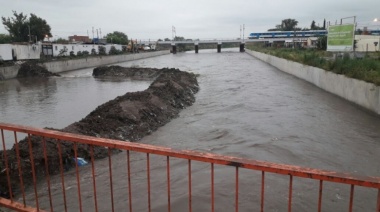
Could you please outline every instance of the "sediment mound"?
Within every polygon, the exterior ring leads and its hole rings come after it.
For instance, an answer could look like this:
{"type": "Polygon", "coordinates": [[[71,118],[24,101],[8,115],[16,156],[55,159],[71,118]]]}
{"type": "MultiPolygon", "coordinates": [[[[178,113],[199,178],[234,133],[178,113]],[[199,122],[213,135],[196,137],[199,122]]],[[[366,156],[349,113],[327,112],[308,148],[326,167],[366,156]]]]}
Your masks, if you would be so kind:
{"type": "Polygon", "coordinates": [[[32,77],[44,77],[57,76],[61,76],[58,74],[50,72],[44,67],[36,62],[32,61],[27,61],[22,64],[18,72],[17,77],[17,78],[32,77]]]}
{"type": "MultiPolygon", "coordinates": [[[[115,66],[101,67],[94,69],[93,75],[98,76],[115,76],[147,78],[156,76],[156,78],[146,91],[127,93],[97,107],[94,111],[81,120],[72,124],[61,130],[61,131],[85,135],[122,140],[137,141],[156,130],[167,123],[173,118],[177,117],[180,111],[184,108],[193,104],[195,100],[194,94],[199,90],[198,84],[195,75],[175,69],[127,68],[115,66]]],[[[29,157],[28,140],[26,138],[19,142],[19,149],[24,182],[27,186],[32,183],[31,163],[29,161],[29,157]]],[[[60,161],[58,150],[57,141],[50,139],[46,139],[46,143],[49,174],[55,174],[59,173],[60,161]]],[[[32,136],[30,137],[33,148],[36,175],[42,177],[45,171],[45,163],[43,149],[43,144],[39,138],[32,136]]],[[[16,149],[15,145],[11,150],[7,150],[8,161],[11,174],[12,188],[19,192],[19,180],[17,166],[16,149]]],[[[73,143],[62,141],[60,147],[64,163],[66,168],[72,166],[70,158],[74,156],[73,143]]],[[[79,156],[90,160],[90,147],[87,145],[79,144],[77,147],[79,156]]],[[[95,158],[105,158],[108,154],[107,149],[100,147],[95,147],[94,152],[95,158]]],[[[7,191],[6,172],[0,173],[0,191],[7,191]]],[[[3,157],[0,164],[0,171],[5,168],[3,157]]],[[[0,152],[0,157],[4,156],[1,150],[0,152]]]]}
{"type": "Polygon", "coordinates": [[[147,68],[129,67],[129,68],[118,66],[102,66],[95,68],[93,71],[93,76],[98,77],[116,77],[114,76],[122,77],[129,77],[135,79],[149,79],[157,77],[161,72],[163,70],[159,69],[147,68]]]}
{"type": "MultiPolygon", "coordinates": [[[[128,93],[104,104],[100,106],[83,119],[65,128],[64,131],[99,137],[134,141],[139,140],[144,136],[154,131],[159,127],[165,124],[178,115],[181,109],[191,105],[195,100],[194,94],[198,91],[198,86],[195,75],[189,73],[180,71],[177,69],[162,69],[140,68],[126,68],[118,67],[115,74],[115,67],[111,66],[109,69],[111,73],[101,75],[108,76],[112,75],[119,76],[146,76],[151,77],[158,74],[158,76],[146,91],[138,92],[128,93]]],[[[99,74],[98,68],[93,71],[99,74]]],[[[102,67],[102,73],[105,67],[102,67]]]]}

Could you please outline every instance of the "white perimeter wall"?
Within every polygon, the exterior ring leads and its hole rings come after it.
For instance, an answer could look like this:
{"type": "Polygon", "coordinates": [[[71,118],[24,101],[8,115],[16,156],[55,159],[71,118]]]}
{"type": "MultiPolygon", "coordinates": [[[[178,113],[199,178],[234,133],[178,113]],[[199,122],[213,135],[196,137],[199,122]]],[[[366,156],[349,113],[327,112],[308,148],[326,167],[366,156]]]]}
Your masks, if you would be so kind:
{"type": "Polygon", "coordinates": [[[4,60],[13,60],[12,53],[12,49],[17,59],[18,60],[39,59],[40,59],[41,48],[41,44],[23,45],[4,44],[0,44],[0,57],[4,60]]]}
{"type": "Polygon", "coordinates": [[[109,54],[109,52],[112,46],[113,46],[117,49],[116,50],[122,51],[122,45],[116,44],[109,44],[111,45],[107,45],[103,46],[106,48],[106,54],[109,54]]]}
{"type": "Polygon", "coordinates": [[[4,60],[5,61],[14,59],[12,57],[12,45],[10,44],[0,44],[0,60],[4,60]]]}
{"type": "Polygon", "coordinates": [[[99,50],[98,46],[102,46],[105,47],[106,53],[107,54],[108,54],[112,46],[113,46],[118,50],[122,51],[122,45],[115,44],[103,45],[82,44],[81,44],[53,44],[53,56],[56,57],[60,54],[60,51],[66,48],[67,50],[64,55],[65,56],[69,56],[71,51],[73,51],[76,56],[79,51],[83,52],[84,51],[88,51],[91,55],[92,49],[96,49],[95,50],[98,55],[99,50]]]}
{"type": "Polygon", "coordinates": [[[366,52],[368,49],[368,52],[372,52],[379,51],[380,40],[380,36],[366,35],[356,35],[355,38],[356,41],[357,39],[357,45],[356,43],[357,48],[354,50],[361,52],[366,52]],[[374,42],[378,42],[377,46],[374,45],[374,42]]]}
{"type": "Polygon", "coordinates": [[[33,45],[13,45],[13,49],[17,60],[37,59],[40,59],[41,47],[41,45],[31,44],[33,45]]]}
{"type": "Polygon", "coordinates": [[[84,51],[88,51],[90,55],[93,48],[94,50],[95,48],[96,53],[98,53],[98,45],[86,44],[53,44],[53,56],[56,57],[60,54],[60,51],[66,48],[68,50],[62,55],[67,56],[69,56],[71,51],[73,51],[76,56],[79,51],[83,52],[84,51]]]}
{"type": "Polygon", "coordinates": [[[255,57],[272,65],[280,70],[307,81],[329,92],[337,95],[349,101],[353,102],[378,114],[380,114],[380,87],[360,80],[349,78],[343,75],[339,75],[322,69],[309,66],[298,63],[273,56],[264,54],[263,53],[246,50],[247,53],[255,57]]]}

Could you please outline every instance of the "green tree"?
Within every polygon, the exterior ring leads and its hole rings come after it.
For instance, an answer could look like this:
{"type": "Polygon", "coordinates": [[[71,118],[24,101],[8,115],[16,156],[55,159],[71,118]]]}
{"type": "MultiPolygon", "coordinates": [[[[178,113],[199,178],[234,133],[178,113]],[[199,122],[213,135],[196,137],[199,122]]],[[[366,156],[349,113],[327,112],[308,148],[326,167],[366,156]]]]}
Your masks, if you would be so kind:
{"type": "Polygon", "coordinates": [[[19,42],[28,41],[29,39],[28,25],[26,24],[28,20],[27,21],[27,16],[22,13],[18,14],[15,10],[13,13],[14,17],[10,18],[8,17],[9,18],[2,17],[2,22],[5,28],[9,33],[11,37],[14,42],[19,42]]]}
{"type": "Polygon", "coordinates": [[[296,19],[291,19],[290,18],[282,20],[281,24],[277,25],[276,24],[276,28],[269,29],[268,31],[297,31],[301,30],[301,28],[297,28],[298,21],[294,20],[296,19]]]}
{"type": "Polygon", "coordinates": [[[315,21],[313,20],[311,24],[311,25],[310,29],[313,30],[324,30],[325,28],[326,21],[324,20],[322,28],[321,26],[320,28],[318,23],[318,26],[317,26],[315,21]]]}
{"type": "Polygon", "coordinates": [[[44,19],[38,17],[34,14],[30,14],[30,18],[22,13],[18,13],[15,11],[12,12],[14,17],[10,18],[2,17],[2,22],[5,28],[9,33],[11,37],[14,42],[26,42],[30,40],[43,40],[47,34],[47,36],[51,37],[51,28],[44,19]],[[29,36],[30,33],[30,38],[29,36]]]}
{"type": "Polygon", "coordinates": [[[51,32],[51,27],[47,24],[46,20],[36,16],[36,15],[31,13],[30,16],[29,20],[30,30],[31,35],[37,36],[37,40],[42,40],[46,37],[52,37],[51,32]]]}
{"type": "Polygon", "coordinates": [[[12,41],[12,40],[11,36],[10,36],[6,34],[0,34],[0,44],[5,44],[13,42],[12,41]]]}
{"type": "Polygon", "coordinates": [[[70,42],[66,39],[62,38],[58,38],[55,42],[58,43],[63,44],[67,44],[70,42]]]}
{"type": "Polygon", "coordinates": [[[357,29],[355,33],[356,35],[360,35],[364,32],[360,29],[357,29]]]}
{"type": "Polygon", "coordinates": [[[107,41],[107,43],[112,43],[116,44],[127,45],[128,43],[128,37],[125,33],[117,31],[112,32],[114,33],[110,33],[106,35],[107,41]]]}
{"type": "Polygon", "coordinates": [[[106,48],[103,46],[98,46],[98,54],[101,55],[106,55],[106,48]]]}
{"type": "Polygon", "coordinates": [[[316,28],[315,21],[313,20],[310,27],[311,30],[316,30],[316,28]]]}
{"type": "Polygon", "coordinates": [[[300,29],[296,27],[298,23],[299,22],[294,19],[289,19],[291,18],[282,20],[282,27],[283,31],[291,31],[298,30],[300,29]]]}
{"type": "Polygon", "coordinates": [[[175,36],[174,39],[174,41],[185,41],[185,38],[180,36],[175,36]]]}
{"type": "Polygon", "coordinates": [[[110,50],[109,51],[109,55],[115,55],[122,54],[122,51],[119,50],[114,47],[116,46],[111,46],[110,50]]]}
{"type": "Polygon", "coordinates": [[[317,44],[317,48],[321,50],[326,50],[327,48],[327,36],[320,36],[319,38],[318,36],[317,44]]]}

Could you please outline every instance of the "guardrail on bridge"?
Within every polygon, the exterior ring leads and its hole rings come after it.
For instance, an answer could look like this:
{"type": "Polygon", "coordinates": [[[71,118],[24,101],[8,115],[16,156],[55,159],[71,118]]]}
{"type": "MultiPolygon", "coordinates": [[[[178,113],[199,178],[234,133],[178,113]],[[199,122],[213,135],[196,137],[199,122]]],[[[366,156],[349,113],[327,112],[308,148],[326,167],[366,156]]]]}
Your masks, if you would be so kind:
{"type": "MultiPolygon", "coordinates": [[[[365,188],[365,192],[372,190],[373,196],[371,208],[380,212],[380,177],[360,177],[349,174],[267,162],[200,152],[184,150],[175,150],[170,148],[85,136],[50,130],[0,123],[1,137],[3,149],[7,148],[5,143],[12,139],[15,144],[12,150],[2,152],[0,165],[6,180],[9,198],[0,198],[0,206],[20,211],[40,211],[44,210],[57,211],[63,210],[68,211],[101,211],[100,199],[110,199],[109,209],[116,211],[118,203],[132,211],[144,204],[146,211],[151,211],[154,199],[158,198],[165,199],[167,211],[171,211],[174,197],[186,195],[186,204],[182,204],[182,210],[193,211],[195,204],[194,196],[199,196],[195,191],[194,187],[205,186],[209,192],[209,205],[205,207],[215,211],[217,207],[216,199],[221,200],[230,194],[234,197],[229,198],[234,210],[238,211],[241,206],[263,211],[270,203],[266,202],[267,181],[269,174],[271,177],[288,176],[286,194],[287,203],[285,207],[288,211],[292,210],[295,180],[310,179],[317,185],[316,191],[315,207],[318,211],[322,211],[324,185],[328,183],[348,185],[349,189],[349,198],[347,202],[347,210],[352,212],[354,205],[354,192],[357,187],[365,188]],[[160,191],[153,196],[152,187],[152,172],[158,168],[152,168],[153,156],[162,157],[164,164],[161,171],[165,170],[165,191],[160,191]],[[125,154],[126,169],[124,187],[120,186],[124,182],[117,182],[117,188],[113,179],[115,169],[111,155],[115,155],[115,150],[124,150],[117,155],[125,154]],[[67,163],[65,154],[68,149],[73,150],[73,157],[85,156],[91,161],[86,173],[75,163],[75,171],[67,174],[65,170],[67,163]],[[247,180],[250,177],[243,177],[243,171],[257,174],[259,188],[255,194],[259,199],[255,202],[245,196],[246,186],[241,186],[243,180],[247,180]],[[216,172],[221,168],[229,168],[234,174],[234,178],[223,180],[234,186],[228,194],[215,192],[216,189],[226,186],[226,182],[216,184],[216,172]],[[97,153],[104,151],[106,157],[107,173],[102,173],[109,180],[98,182],[99,174],[95,168],[95,149],[97,153]],[[193,168],[196,163],[201,163],[203,168],[200,170],[209,169],[209,185],[202,182],[194,183],[194,179],[199,170],[195,172],[193,168]],[[186,181],[186,185],[175,183],[180,179],[172,180],[171,170],[179,166],[185,169],[180,178],[186,181]],[[135,174],[131,168],[138,161],[144,164],[144,169],[135,174]],[[116,192],[126,191],[126,202],[114,199],[116,192]],[[102,191],[101,197],[97,188],[100,183],[107,184],[110,191],[102,191]],[[65,179],[69,175],[75,175],[76,183],[68,186],[65,179]],[[60,178],[53,183],[52,168],[58,170],[60,178]],[[78,196],[76,203],[68,202],[69,192],[78,196]],[[177,190],[175,186],[185,188],[186,192],[175,195],[171,192],[177,190]],[[26,175],[32,178],[30,190],[26,186],[27,182],[26,175]],[[19,135],[25,135],[26,139],[21,143],[17,143],[19,135]],[[140,158],[134,161],[130,160],[132,154],[139,154],[140,158]],[[47,152],[47,147],[53,145],[57,152],[47,152]],[[145,191],[134,189],[141,184],[144,184],[145,191]],[[88,205],[83,205],[85,201],[90,201],[94,210],[90,209],[88,205]],[[43,154],[43,160],[35,159],[38,154],[43,154]],[[90,181],[85,189],[84,178],[90,181]],[[43,180],[44,189],[37,189],[43,180]],[[18,145],[28,146],[27,152],[18,145]],[[54,208],[58,204],[63,205],[61,209],[54,208]],[[84,149],[89,150],[89,155],[85,155],[84,149]],[[59,198],[52,193],[60,193],[59,198]],[[174,160],[182,162],[174,164],[174,160]],[[41,193],[45,193],[45,197],[41,197],[41,193]]],[[[282,198],[281,192],[277,191],[278,198],[282,198]]]]}

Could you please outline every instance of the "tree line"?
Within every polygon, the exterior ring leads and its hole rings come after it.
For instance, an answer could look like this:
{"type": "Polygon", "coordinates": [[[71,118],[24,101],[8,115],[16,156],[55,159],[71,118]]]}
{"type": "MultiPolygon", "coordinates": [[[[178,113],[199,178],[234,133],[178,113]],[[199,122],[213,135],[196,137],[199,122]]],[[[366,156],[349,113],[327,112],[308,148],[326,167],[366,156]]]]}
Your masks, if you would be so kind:
{"type": "Polygon", "coordinates": [[[324,18],[323,26],[320,27],[315,24],[317,23],[313,20],[311,23],[310,28],[303,28],[297,27],[298,23],[298,21],[294,19],[289,18],[287,19],[283,19],[280,24],[276,25],[275,28],[268,29],[268,31],[298,31],[317,30],[322,30],[326,29],[326,21],[324,18]]]}
{"type": "MultiPolygon", "coordinates": [[[[35,42],[42,41],[46,38],[52,38],[51,30],[50,26],[45,19],[41,18],[36,15],[32,13],[29,16],[23,13],[17,13],[16,11],[12,11],[14,16],[10,17],[1,17],[2,23],[9,34],[0,34],[0,44],[16,42],[35,42]]],[[[111,33],[108,33],[105,37],[107,43],[119,44],[123,45],[127,45],[129,41],[128,36],[124,33],[119,31],[115,31],[111,33]]],[[[68,43],[69,41],[63,38],[59,38],[54,42],[61,43],[68,43]]]]}

